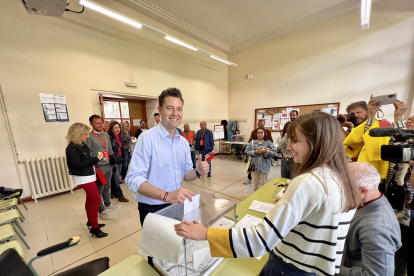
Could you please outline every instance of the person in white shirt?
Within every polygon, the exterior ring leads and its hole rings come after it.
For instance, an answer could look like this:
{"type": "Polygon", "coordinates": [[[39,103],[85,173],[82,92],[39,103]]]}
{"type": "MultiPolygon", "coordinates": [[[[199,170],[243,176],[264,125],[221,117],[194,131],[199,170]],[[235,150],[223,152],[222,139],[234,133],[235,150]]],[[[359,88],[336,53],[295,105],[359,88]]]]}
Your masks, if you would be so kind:
{"type": "Polygon", "coordinates": [[[292,152],[295,163],[298,163],[297,176],[290,183],[288,188],[282,198],[257,226],[252,226],[247,228],[225,229],[206,228],[196,221],[192,222],[185,221],[174,226],[177,234],[192,240],[208,240],[212,257],[243,258],[262,256],[269,252],[269,259],[262,271],[262,276],[275,275],[292,275],[299,276],[333,275],[339,271],[344,243],[351,220],[357,207],[361,202],[360,193],[350,174],[347,161],[342,143],[342,131],[340,125],[333,116],[322,112],[315,112],[298,117],[291,125],[288,131],[289,139],[288,149],[292,152]],[[328,128],[330,135],[325,135],[328,128]]]}

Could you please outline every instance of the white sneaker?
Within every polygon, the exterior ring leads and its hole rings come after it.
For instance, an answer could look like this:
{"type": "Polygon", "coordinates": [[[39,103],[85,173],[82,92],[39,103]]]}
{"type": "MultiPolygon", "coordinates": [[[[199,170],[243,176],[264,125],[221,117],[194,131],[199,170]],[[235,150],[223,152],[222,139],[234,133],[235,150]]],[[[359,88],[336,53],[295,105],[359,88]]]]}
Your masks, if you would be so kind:
{"type": "Polygon", "coordinates": [[[103,220],[109,220],[113,218],[105,211],[103,211],[103,212],[99,214],[99,218],[103,220]]]}
{"type": "Polygon", "coordinates": [[[105,205],[105,209],[112,210],[116,210],[122,208],[120,205],[117,205],[113,203],[111,205],[107,207],[105,205]]]}
{"type": "Polygon", "coordinates": [[[252,180],[248,179],[243,183],[246,185],[253,183],[252,182],[252,180]]]}

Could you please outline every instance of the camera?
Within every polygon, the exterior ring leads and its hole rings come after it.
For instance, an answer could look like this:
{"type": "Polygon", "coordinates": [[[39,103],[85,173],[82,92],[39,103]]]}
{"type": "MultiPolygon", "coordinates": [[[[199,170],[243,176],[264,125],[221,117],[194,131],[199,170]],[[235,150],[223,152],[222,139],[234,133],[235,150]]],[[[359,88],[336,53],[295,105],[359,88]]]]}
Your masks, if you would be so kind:
{"type": "Polygon", "coordinates": [[[354,113],[349,113],[351,114],[339,115],[337,118],[338,122],[341,124],[342,124],[346,122],[350,122],[355,125],[356,117],[354,113]]]}
{"type": "Polygon", "coordinates": [[[399,129],[391,128],[374,128],[369,131],[369,135],[373,137],[383,137],[392,136],[389,145],[381,145],[381,160],[388,161],[394,163],[405,163],[411,160],[414,160],[414,145],[412,140],[414,137],[414,130],[399,129]]]}

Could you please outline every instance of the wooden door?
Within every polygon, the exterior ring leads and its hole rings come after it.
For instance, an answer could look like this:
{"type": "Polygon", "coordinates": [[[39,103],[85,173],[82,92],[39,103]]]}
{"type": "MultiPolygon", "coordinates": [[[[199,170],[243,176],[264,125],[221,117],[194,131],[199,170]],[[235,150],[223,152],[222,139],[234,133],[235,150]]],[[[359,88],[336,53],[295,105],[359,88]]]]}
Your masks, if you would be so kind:
{"type": "Polygon", "coordinates": [[[147,120],[146,109],[145,101],[133,101],[129,100],[129,108],[131,124],[131,135],[134,136],[136,132],[139,128],[139,121],[142,119],[147,120]]]}

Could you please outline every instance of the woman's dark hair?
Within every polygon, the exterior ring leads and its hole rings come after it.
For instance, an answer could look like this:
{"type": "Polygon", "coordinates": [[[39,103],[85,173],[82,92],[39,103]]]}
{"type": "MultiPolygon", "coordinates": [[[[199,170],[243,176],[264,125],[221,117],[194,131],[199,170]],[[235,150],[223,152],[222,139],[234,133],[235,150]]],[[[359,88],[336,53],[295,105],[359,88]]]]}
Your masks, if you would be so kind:
{"type": "Polygon", "coordinates": [[[267,141],[269,140],[268,137],[266,129],[264,128],[259,127],[259,128],[256,129],[256,139],[258,139],[257,136],[257,131],[259,130],[263,130],[264,132],[264,140],[267,141]]]}
{"type": "Polygon", "coordinates": [[[113,132],[113,127],[118,124],[120,128],[121,131],[121,126],[119,122],[117,121],[111,121],[109,126],[108,129],[108,134],[111,136],[115,136],[115,134],[113,132]]]}
{"type": "MultiPolygon", "coordinates": [[[[310,147],[310,154],[306,161],[298,165],[296,171],[296,175],[307,173],[316,168],[326,166],[336,173],[339,181],[338,185],[341,191],[341,195],[345,197],[342,202],[346,205],[341,207],[341,211],[347,212],[358,207],[361,203],[361,199],[359,190],[350,174],[343,144],[343,132],[338,121],[332,116],[323,112],[313,112],[299,117],[291,124],[288,130],[288,135],[291,144],[298,141],[296,134],[297,130],[303,133],[310,147]]],[[[328,192],[326,187],[321,180],[323,186],[326,192],[328,192]]]]}
{"type": "Polygon", "coordinates": [[[159,102],[159,106],[162,107],[165,101],[165,98],[169,96],[179,98],[182,102],[183,106],[184,105],[184,101],[181,93],[179,89],[175,88],[169,88],[161,92],[158,98],[159,102]]]}

